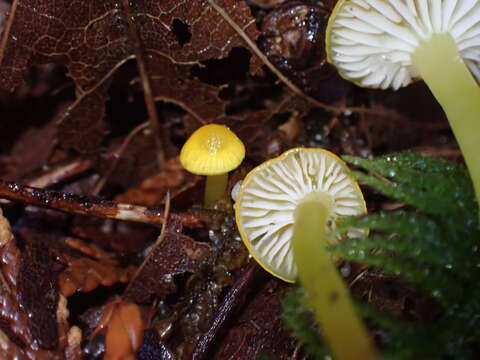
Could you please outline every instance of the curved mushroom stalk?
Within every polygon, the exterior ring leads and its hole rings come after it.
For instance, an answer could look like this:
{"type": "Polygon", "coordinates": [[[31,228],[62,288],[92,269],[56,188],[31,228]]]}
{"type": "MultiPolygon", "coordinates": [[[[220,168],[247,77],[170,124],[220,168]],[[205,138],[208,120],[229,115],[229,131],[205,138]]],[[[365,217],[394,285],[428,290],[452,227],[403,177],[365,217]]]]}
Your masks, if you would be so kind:
{"type": "Polygon", "coordinates": [[[480,91],[472,74],[478,79],[480,75],[480,0],[339,0],[329,20],[326,33],[327,60],[336,66],[341,76],[361,86],[384,89],[389,88],[397,89],[408,84],[419,75],[423,78],[445,111],[463,154],[472,179],[478,204],[480,204],[480,91]]]}
{"type": "Polygon", "coordinates": [[[292,240],[294,258],[297,266],[299,279],[306,290],[310,304],[319,322],[326,339],[332,350],[334,359],[347,360],[355,360],[359,359],[370,360],[377,358],[376,350],[367,331],[355,312],[354,306],[350,297],[348,290],[338,272],[326,248],[326,231],[329,211],[321,201],[307,200],[297,205],[295,212],[295,222],[292,240]]]}
{"type": "Polygon", "coordinates": [[[459,54],[457,47],[452,37],[448,34],[438,34],[422,44],[412,56],[413,64],[445,112],[460,147],[471,177],[477,198],[477,204],[480,204],[480,88],[459,54]]]}

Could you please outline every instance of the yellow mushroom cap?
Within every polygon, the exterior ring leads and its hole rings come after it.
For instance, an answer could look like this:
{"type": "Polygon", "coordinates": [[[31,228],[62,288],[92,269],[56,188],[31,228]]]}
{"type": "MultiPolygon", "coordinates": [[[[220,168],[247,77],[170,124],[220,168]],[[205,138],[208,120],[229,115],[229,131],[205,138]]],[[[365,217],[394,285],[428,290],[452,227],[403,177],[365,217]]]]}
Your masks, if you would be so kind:
{"type": "MultiPolygon", "coordinates": [[[[322,149],[294,148],[256,167],[245,177],[236,199],[235,207],[236,223],[243,241],[251,254],[264,269],[283,280],[290,282],[294,282],[298,273],[294,262],[291,242],[295,217],[295,209],[300,202],[315,199],[322,202],[329,211],[328,217],[332,219],[344,216],[366,214],[366,205],[362,193],[357,183],[351,175],[345,163],[334,154],[322,149]]],[[[360,229],[350,229],[348,236],[354,238],[365,234],[360,229]]],[[[334,229],[336,223],[332,222],[329,226],[334,229]]]]}
{"type": "Polygon", "coordinates": [[[218,175],[226,173],[238,167],[244,158],[245,154],[245,147],[241,140],[229,129],[225,126],[216,124],[209,124],[203,126],[195,131],[186,142],[182,148],[180,155],[180,160],[184,168],[190,172],[199,175],[218,175]]]}

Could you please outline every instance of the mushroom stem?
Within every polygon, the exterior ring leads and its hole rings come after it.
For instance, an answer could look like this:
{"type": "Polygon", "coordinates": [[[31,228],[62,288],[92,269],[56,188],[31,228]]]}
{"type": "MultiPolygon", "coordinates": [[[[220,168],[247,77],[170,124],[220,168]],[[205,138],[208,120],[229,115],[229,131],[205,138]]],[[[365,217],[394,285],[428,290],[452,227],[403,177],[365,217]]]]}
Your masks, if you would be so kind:
{"type": "Polygon", "coordinates": [[[478,85],[460,56],[456,45],[450,34],[435,34],[421,45],[412,56],[414,66],[442,107],[448,118],[451,127],[461,150],[472,180],[478,205],[480,202],[480,89],[478,85]]]}
{"type": "Polygon", "coordinates": [[[228,182],[228,173],[223,173],[225,174],[207,176],[205,185],[204,204],[205,206],[209,206],[213,204],[224,197],[228,182]]]}
{"type": "Polygon", "coordinates": [[[329,210],[324,201],[318,201],[307,199],[298,204],[295,211],[295,220],[292,243],[295,263],[297,267],[300,281],[307,292],[309,301],[314,311],[317,320],[336,360],[351,360],[360,359],[369,360],[377,358],[377,353],[364,325],[356,313],[348,290],[339,274],[326,248],[326,230],[329,210]]]}

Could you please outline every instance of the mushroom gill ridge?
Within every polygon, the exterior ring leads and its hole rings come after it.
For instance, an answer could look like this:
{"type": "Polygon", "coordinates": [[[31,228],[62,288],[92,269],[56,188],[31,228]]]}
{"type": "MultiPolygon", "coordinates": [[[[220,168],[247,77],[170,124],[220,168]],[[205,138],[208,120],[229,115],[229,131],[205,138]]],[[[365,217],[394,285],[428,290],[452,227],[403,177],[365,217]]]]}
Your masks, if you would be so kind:
{"type": "Polygon", "coordinates": [[[480,1],[476,0],[359,0],[346,0],[336,12],[336,20],[327,36],[327,40],[331,45],[329,52],[329,61],[335,65],[343,76],[353,79],[363,87],[390,88],[397,89],[408,84],[418,76],[412,64],[411,56],[420,45],[434,34],[449,33],[454,40],[466,64],[477,79],[480,78],[479,64],[480,60],[480,1]]]}
{"type": "Polygon", "coordinates": [[[269,161],[266,166],[259,166],[253,175],[249,176],[239,205],[239,209],[245,234],[250,240],[252,248],[259,258],[268,258],[277,269],[285,269],[287,274],[296,273],[290,241],[293,233],[294,213],[297,205],[311,195],[321,195],[329,212],[329,217],[360,214],[364,212],[363,198],[359,197],[352,178],[346,173],[346,169],[342,162],[325,155],[320,149],[307,150],[302,149],[288,152],[276,159],[269,161]]]}

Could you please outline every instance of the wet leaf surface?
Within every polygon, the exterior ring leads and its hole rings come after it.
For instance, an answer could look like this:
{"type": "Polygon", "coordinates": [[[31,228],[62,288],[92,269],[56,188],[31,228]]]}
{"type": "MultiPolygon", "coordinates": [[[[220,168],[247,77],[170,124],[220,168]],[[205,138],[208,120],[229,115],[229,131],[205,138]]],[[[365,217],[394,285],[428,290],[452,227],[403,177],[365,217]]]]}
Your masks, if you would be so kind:
{"type": "Polygon", "coordinates": [[[208,261],[211,252],[209,244],[196,242],[190,237],[174,232],[167,231],[158,245],[154,245],[147,257],[145,262],[130,284],[124,296],[125,299],[138,303],[144,303],[150,301],[153,295],[157,298],[162,299],[169,294],[175,292],[176,288],[174,280],[174,276],[188,272],[196,272],[202,264],[208,261]]]}
{"type": "MultiPolygon", "coordinates": [[[[207,119],[223,113],[224,104],[217,96],[220,88],[204,85],[189,74],[191,66],[205,59],[226,57],[234,46],[244,46],[243,42],[230,26],[203,1],[188,2],[167,1],[160,4],[153,1],[129,2],[125,0],[117,1],[112,0],[77,2],[50,2],[46,0],[16,0],[13,4],[2,36],[0,58],[0,83],[4,89],[12,90],[21,84],[29,65],[53,62],[66,67],[76,86],[77,98],[60,117],[61,144],[82,152],[95,150],[105,136],[104,107],[111,76],[126,62],[135,58],[140,67],[147,69],[149,85],[142,81],[143,88],[151,86],[153,93],[148,96],[178,104],[186,111],[201,119],[207,119]]],[[[235,21],[255,40],[258,33],[248,7],[242,2],[223,0],[219,4],[227,10],[235,21]]],[[[258,65],[251,70],[258,72],[258,65]]]]}
{"type": "Polygon", "coordinates": [[[262,354],[273,355],[282,359],[290,359],[295,351],[296,343],[292,340],[284,326],[281,317],[281,304],[288,287],[278,280],[268,280],[246,305],[241,314],[231,324],[225,336],[221,341],[215,353],[214,359],[236,358],[234,359],[253,359],[262,354]]]}

